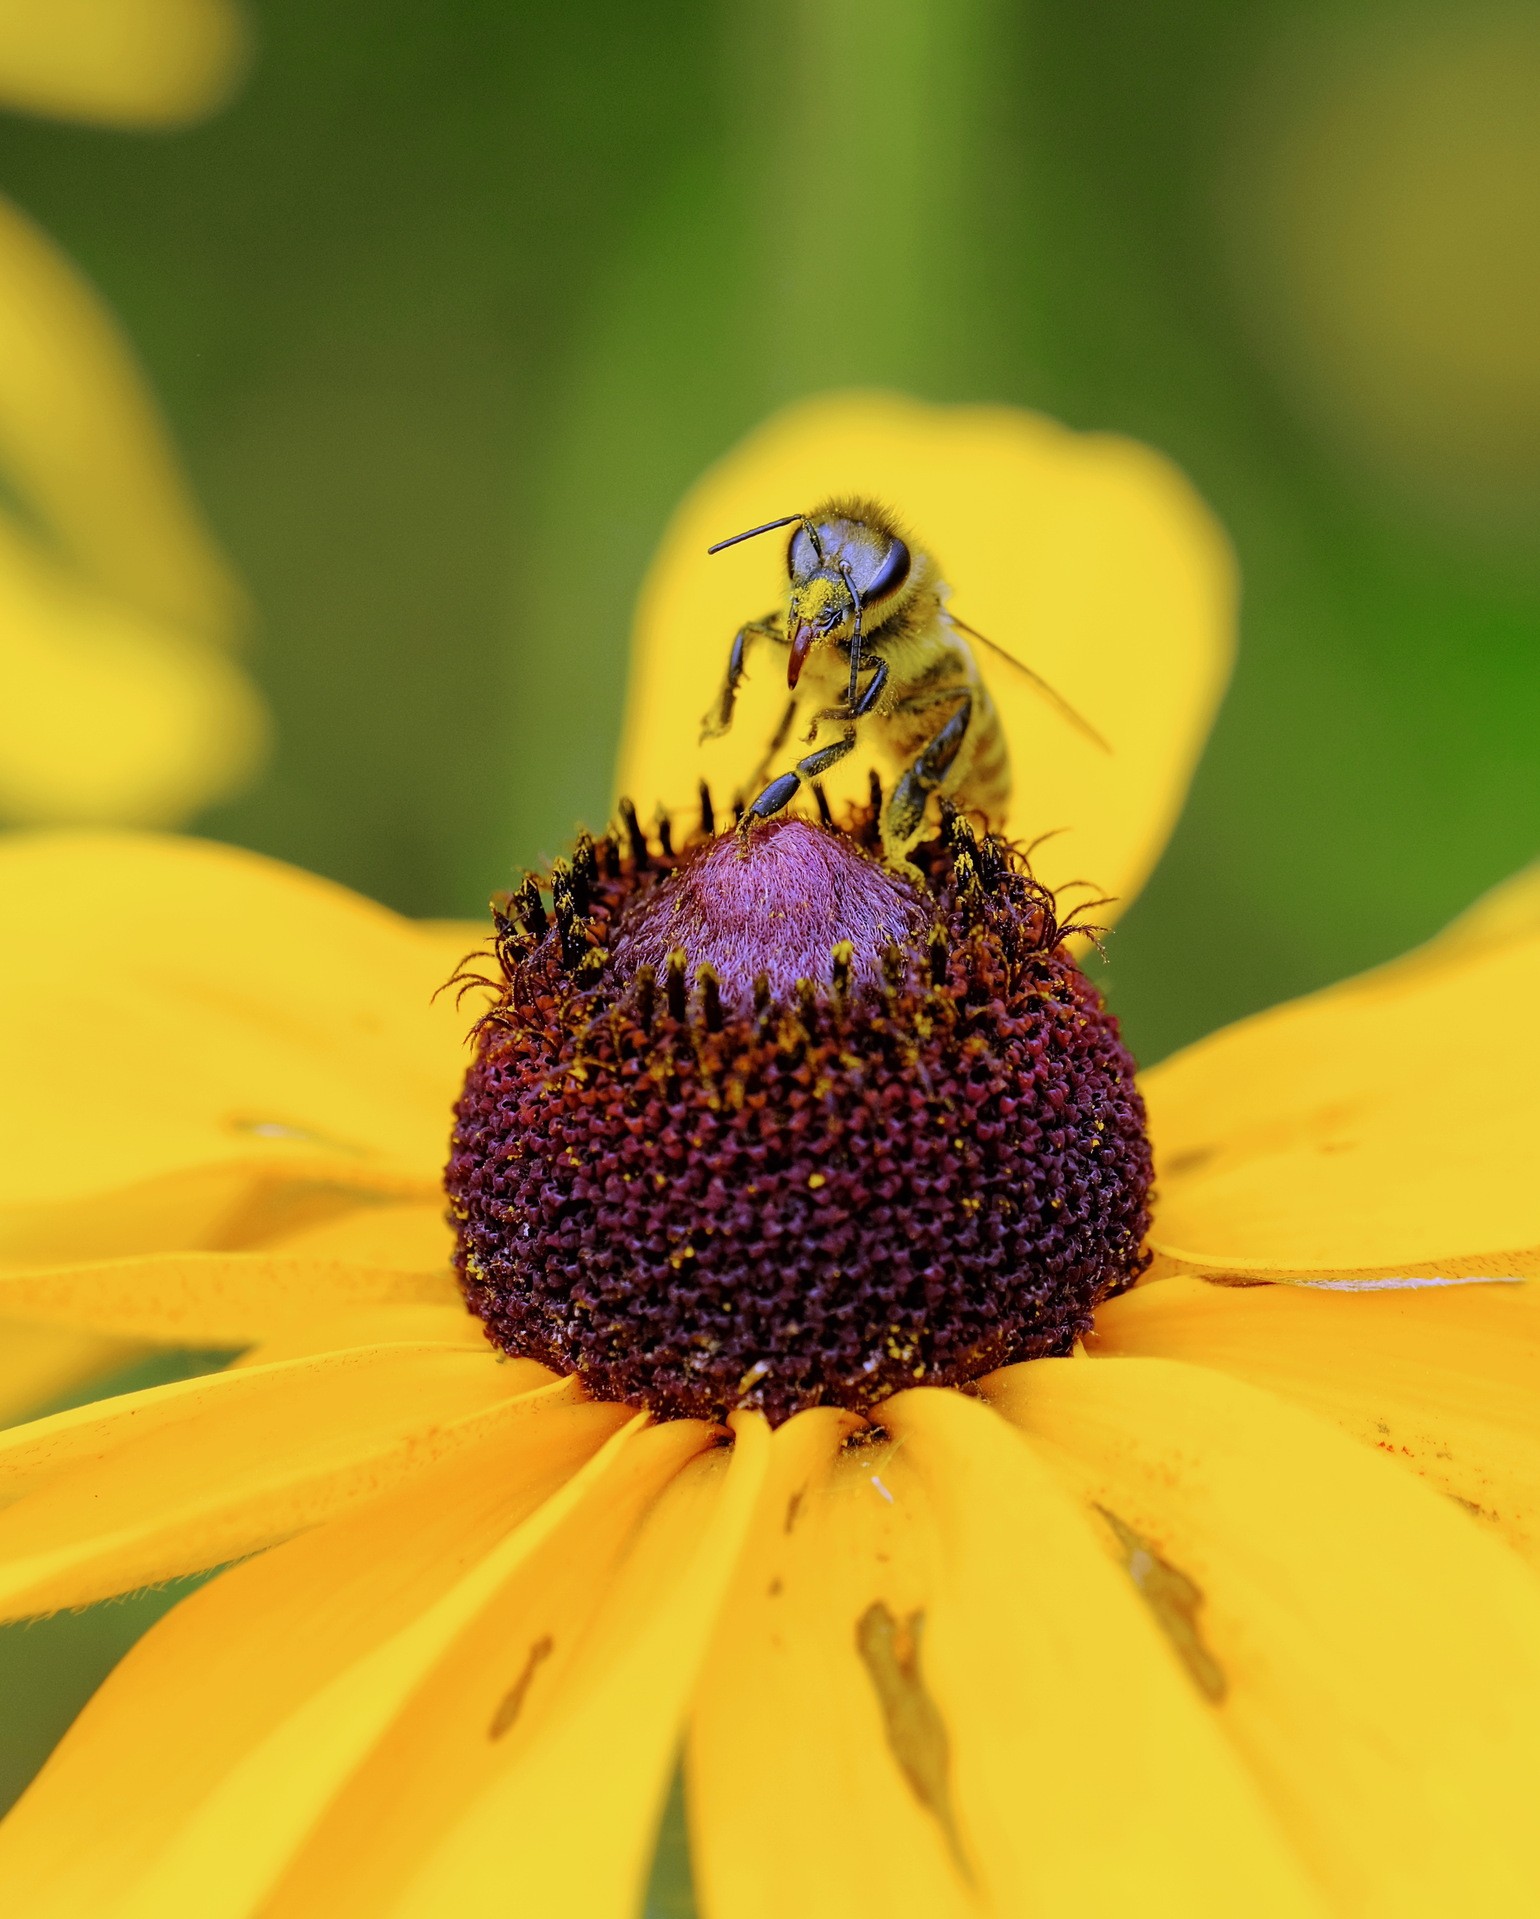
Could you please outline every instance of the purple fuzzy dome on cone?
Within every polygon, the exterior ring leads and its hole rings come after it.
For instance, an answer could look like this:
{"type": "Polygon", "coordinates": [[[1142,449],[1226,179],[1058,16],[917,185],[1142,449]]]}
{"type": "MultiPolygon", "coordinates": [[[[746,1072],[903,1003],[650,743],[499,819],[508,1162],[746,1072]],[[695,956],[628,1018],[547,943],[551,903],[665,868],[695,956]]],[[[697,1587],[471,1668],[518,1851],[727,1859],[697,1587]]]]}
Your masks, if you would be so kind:
{"type": "Polygon", "coordinates": [[[860,1409],[908,1385],[959,1385],[1009,1361],[1070,1350],[1100,1302],[1142,1271],[1151,1163],[1133,1065],[1099,996],[1066,949],[1052,899],[1008,847],[955,821],[914,854],[922,882],[882,867],[870,815],[843,831],[790,818],[759,826],[747,840],[704,831],[681,852],[647,839],[626,807],[624,835],[580,843],[551,873],[551,909],[534,881],[494,908],[498,974],[459,1104],[446,1180],[465,1296],[498,1347],[580,1375],[593,1394],[677,1417],[759,1407],[773,1422],[820,1403],[860,1409]]]}

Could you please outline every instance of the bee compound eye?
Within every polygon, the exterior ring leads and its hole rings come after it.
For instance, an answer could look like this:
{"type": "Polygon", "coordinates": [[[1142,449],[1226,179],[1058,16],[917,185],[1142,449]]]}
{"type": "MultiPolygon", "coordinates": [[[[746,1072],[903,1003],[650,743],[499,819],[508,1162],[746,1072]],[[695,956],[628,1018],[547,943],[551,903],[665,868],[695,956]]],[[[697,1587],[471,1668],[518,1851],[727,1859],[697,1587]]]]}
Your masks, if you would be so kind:
{"type": "Polygon", "coordinates": [[[858,581],[863,600],[869,602],[883,597],[899,588],[907,578],[911,565],[911,556],[906,544],[894,536],[878,561],[869,579],[863,582],[858,581]]]}
{"type": "Polygon", "coordinates": [[[788,545],[787,562],[788,575],[793,580],[806,578],[816,570],[820,563],[820,556],[807,526],[803,524],[798,526],[792,535],[788,545]]]}

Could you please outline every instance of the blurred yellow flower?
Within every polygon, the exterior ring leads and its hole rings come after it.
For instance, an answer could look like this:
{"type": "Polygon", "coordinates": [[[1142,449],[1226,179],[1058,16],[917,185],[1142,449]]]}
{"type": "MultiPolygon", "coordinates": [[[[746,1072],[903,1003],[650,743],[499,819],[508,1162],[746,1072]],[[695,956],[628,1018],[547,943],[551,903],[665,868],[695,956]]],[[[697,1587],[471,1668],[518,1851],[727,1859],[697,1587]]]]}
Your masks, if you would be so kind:
{"type": "MultiPolygon", "coordinates": [[[[243,601],[187,490],[140,371],[112,318],[83,278],[22,212],[0,201],[0,641],[0,819],[16,822],[112,822],[171,825],[246,782],[264,751],[266,723],[261,701],[227,650],[242,624],[243,601]]],[[[19,0],[0,17],[0,103],[121,127],[172,125],[217,106],[245,65],[240,14],[221,0],[19,0]]]]}
{"type": "MultiPolygon", "coordinates": [[[[1402,963],[1215,1035],[1144,1077],[1161,1183],[1153,1275],[1102,1308],[1082,1352],[1005,1367],[965,1391],[907,1390],[861,1416],[822,1406],[769,1431],[761,1416],[653,1422],[487,1347],[453,1282],[439,1173],[448,1108],[467,1062],[460,1018],[433,993],[466,935],[413,925],[324,882],[229,848],[138,835],[18,835],[1,853],[0,1307],[43,1327],[249,1350],[227,1373],[104,1402],[0,1434],[0,1605],[22,1617],[237,1560],[152,1629],[96,1695],[0,1832],[0,1904],[31,1919],[635,1913],[678,1740],[684,1733],[696,1878],[707,1919],[1128,1915],[1525,1913],[1540,1904],[1540,1415],[1540,1183],[1540,885],[1530,876],[1402,963]]],[[[1043,618],[1042,660],[1130,754],[1087,804],[1096,860],[1137,878],[1176,808],[1228,658],[1229,560],[1201,506],[1163,462],[1020,419],[893,409],[887,462],[829,438],[882,495],[965,447],[925,502],[939,549],[989,511],[1017,532],[990,618],[1025,634],[1055,569],[1035,514],[1060,498],[1052,539],[1084,557],[1085,604],[1061,581],[1077,651],[1043,618]],[[1142,744],[1130,677],[1169,738],[1142,744]]],[[[701,540],[787,501],[775,425],[694,496],[660,557],[641,630],[631,765],[714,685],[721,631],[667,612],[701,540]]],[[[1018,765],[1054,749],[1026,708],[1006,715],[1018,765]]],[[[839,400],[797,416],[812,435],[874,402],[839,400]]]]}

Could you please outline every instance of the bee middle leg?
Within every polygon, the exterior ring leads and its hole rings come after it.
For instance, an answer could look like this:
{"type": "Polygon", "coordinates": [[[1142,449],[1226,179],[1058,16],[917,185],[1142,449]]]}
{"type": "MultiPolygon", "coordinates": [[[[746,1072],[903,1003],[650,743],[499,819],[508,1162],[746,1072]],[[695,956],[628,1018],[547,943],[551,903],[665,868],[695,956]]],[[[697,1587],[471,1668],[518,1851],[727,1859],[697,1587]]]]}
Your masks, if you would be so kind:
{"type": "Polygon", "coordinates": [[[966,689],[959,689],[942,697],[955,697],[959,703],[954,711],[918,754],[897,783],[883,819],[882,832],[885,852],[891,860],[907,865],[907,849],[920,833],[929,797],[941,787],[961,748],[972,717],[973,697],[966,689]]]}

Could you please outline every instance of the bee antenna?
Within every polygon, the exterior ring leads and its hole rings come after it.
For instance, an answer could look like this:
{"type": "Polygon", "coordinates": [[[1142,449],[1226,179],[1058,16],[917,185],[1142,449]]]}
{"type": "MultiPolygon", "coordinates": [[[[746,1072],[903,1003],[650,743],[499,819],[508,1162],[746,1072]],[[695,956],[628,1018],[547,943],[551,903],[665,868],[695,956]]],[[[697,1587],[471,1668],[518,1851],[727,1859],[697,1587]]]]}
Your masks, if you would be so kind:
{"type": "Polygon", "coordinates": [[[708,548],[708,556],[767,532],[805,521],[805,514],[794,514],[773,520],[720,541],[708,548]]]}

